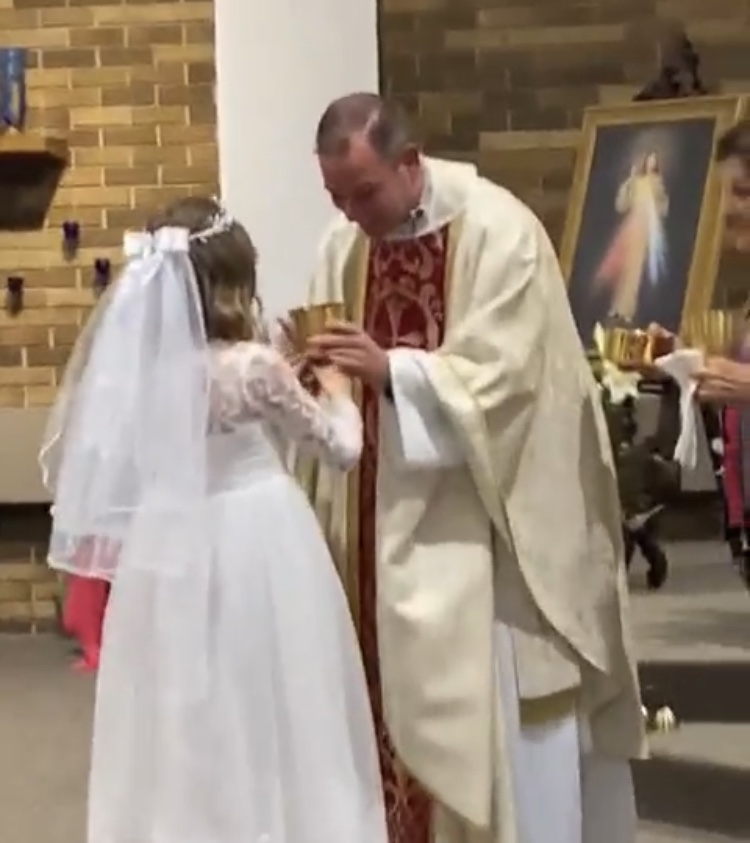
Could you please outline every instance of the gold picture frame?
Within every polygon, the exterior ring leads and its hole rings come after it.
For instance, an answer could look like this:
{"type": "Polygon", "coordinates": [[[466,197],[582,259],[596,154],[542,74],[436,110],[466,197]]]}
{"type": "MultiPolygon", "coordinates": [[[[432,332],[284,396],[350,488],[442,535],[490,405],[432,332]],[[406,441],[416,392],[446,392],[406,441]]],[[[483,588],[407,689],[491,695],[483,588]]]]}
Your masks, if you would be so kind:
{"type": "Polygon", "coordinates": [[[639,102],[613,106],[597,106],[586,109],[560,252],[560,258],[573,312],[584,343],[590,342],[594,325],[612,316],[635,330],[655,321],[677,333],[687,319],[711,308],[722,241],[722,188],[713,157],[717,138],[746,113],[744,96],[709,96],[672,100],[639,102]],[[636,181],[640,191],[646,178],[661,191],[652,203],[662,217],[655,222],[655,211],[641,213],[649,222],[634,223],[634,202],[620,202],[622,196],[634,195],[636,181]],[[651,239],[662,245],[654,248],[658,261],[649,256],[651,239]],[[662,271],[665,281],[660,289],[658,271],[662,271]],[[644,288],[644,276],[648,275],[650,283],[644,288]],[[659,262],[663,265],[661,270],[650,265],[659,262]],[[670,256],[670,236],[675,242],[670,256]]]}

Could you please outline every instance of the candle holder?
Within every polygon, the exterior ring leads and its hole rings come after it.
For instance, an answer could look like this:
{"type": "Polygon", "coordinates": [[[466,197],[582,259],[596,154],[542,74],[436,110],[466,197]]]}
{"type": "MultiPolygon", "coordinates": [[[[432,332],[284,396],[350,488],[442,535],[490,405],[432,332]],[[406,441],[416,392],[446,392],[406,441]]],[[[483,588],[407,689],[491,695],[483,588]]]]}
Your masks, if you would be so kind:
{"type": "Polygon", "coordinates": [[[5,301],[6,310],[9,314],[14,316],[19,314],[22,310],[24,305],[24,279],[20,276],[9,276],[6,280],[6,303],[5,301]]]}
{"type": "Polygon", "coordinates": [[[700,350],[709,356],[730,356],[739,350],[746,330],[746,322],[744,309],[725,310],[721,309],[712,309],[686,319],[682,337],[686,346],[700,350]]]}
{"type": "Polygon", "coordinates": [[[62,223],[62,249],[65,260],[72,260],[77,255],[80,244],[80,225],[77,221],[67,220],[62,223]]]}
{"type": "Polygon", "coordinates": [[[94,278],[93,285],[97,295],[101,295],[105,291],[109,284],[111,279],[111,261],[106,258],[97,258],[94,263],[94,278]]]}

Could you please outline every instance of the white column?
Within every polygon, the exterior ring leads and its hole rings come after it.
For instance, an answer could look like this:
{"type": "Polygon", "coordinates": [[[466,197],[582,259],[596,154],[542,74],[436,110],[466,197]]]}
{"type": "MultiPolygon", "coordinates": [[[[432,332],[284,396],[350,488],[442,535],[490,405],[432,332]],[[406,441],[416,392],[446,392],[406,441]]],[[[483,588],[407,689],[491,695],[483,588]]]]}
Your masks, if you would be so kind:
{"type": "Polygon", "coordinates": [[[218,130],[222,194],[231,212],[246,225],[259,251],[260,291],[267,309],[275,315],[303,300],[312,271],[318,240],[334,212],[323,189],[313,150],[316,123],[326,105],[334,98],[353,91],[378,91],[376,0],[215,0],[218,130]]]}

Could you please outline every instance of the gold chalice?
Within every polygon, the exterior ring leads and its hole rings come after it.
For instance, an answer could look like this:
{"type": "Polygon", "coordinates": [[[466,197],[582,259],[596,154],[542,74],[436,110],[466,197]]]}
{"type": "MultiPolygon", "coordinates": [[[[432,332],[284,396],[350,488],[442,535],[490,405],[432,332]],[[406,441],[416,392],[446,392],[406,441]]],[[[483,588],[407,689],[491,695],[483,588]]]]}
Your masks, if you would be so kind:
{"type": "Polygon", "coordinates": [[[745,329],[745,315],[742,309],[731,310],[713,309],[686,319],[681,338],[686,346],[701,351],[708,356],[731,356],[741,339],[745,329]]]}
{"type": "Polygon", "coordinates": [[[346,317],[345,304],[336,302],[328,302],[306,307],[295,308],[288,313],[293,326],[296,350],[301,354],[305,351],[310,338],[325,332],[326,328],[330,323],[344,321],[346,317]]]}
{"type": "Polygon", "coordinates": [[[624,328],[604,328],[598,325],[595,334],[595,339],[603,360],[613,363],[621,357],[621,351],[627,332],[624,328]]]}

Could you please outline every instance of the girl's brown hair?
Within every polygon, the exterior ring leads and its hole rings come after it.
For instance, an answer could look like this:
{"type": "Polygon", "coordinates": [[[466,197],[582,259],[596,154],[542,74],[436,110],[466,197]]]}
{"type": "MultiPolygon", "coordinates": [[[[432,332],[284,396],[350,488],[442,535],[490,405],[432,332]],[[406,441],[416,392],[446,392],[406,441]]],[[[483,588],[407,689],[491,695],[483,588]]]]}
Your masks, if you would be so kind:
{"type": "MultiPolygon", "coordinates": [[[[256,293],[256,273],[257,257],[255,248],[245,228],[234,220],[228,227],[202,240],[191,240],[189,254],[195,271],[202,300],[206,332],[209,340],[239,341],[259,338],[259,303],[256,293]]],[[[187,197],[175,201],[150,221],[148,228],[151,233],[162,227],[187,228],[192,235],[208,228],[223,209],[216,200],[205,197],[187,197]]]]}

